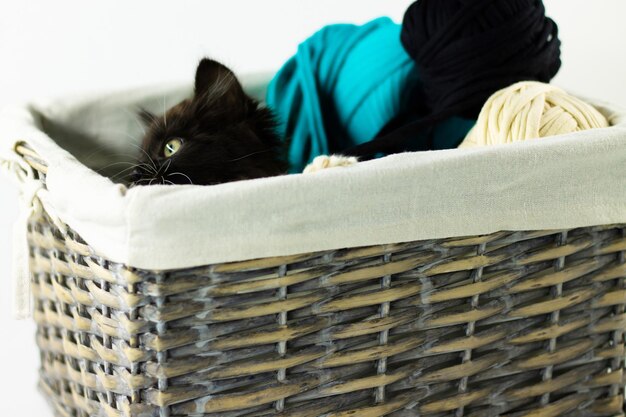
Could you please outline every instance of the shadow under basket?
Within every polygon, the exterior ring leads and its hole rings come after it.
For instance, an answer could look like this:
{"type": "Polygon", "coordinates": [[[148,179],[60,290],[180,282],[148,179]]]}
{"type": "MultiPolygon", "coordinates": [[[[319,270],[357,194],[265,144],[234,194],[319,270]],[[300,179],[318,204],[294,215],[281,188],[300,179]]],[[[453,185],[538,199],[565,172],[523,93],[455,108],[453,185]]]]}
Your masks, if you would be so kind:
{"type": "MultiPolygon", "coordinates": [[[[69,228],[61,231],[46,213],[30,220],[29,233],[37,339],[41,352],[41,387],[60,417],[286,416],[425,416],[623,416],[626,249],[626,224],[562,230],[514,232],[364,247],[212,265],[181,270],[155,271],[132,268],[104,259],[69,228]]],[[[26,159],[43,180],[46,168],[32,157],[26,159]]]]}

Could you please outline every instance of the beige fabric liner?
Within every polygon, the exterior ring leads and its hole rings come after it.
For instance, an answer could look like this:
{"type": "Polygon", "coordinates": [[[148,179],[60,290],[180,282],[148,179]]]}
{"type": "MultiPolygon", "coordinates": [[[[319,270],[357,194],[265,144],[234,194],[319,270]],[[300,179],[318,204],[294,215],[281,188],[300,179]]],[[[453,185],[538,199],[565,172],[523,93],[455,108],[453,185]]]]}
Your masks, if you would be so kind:
{"type": "MultiPolygon", "coordinates": [[[[539,140],[487,147],[398,154],[346,168],[335,168],[309,175],[291,175],[210,186],[153,186],[128,189],[95,172],[113,162],[134,156],[141,131],[135,113],[139,104],[158,113],[191,92],[188,86],[168,86],[52,101],[37,101],[29,105],[3,111],[0,121],[0,155],[6,167],[20,163],[12,149],[17,141],[25,141],[48,162],[47,190],[35,190],[24,180],[25,209],[30,208],[35,191],[46,208],[81,235],[102,256],[134,267],[162,270],[233,261],[351,247],[445,237],[484,234],[502,230],[532,230],[567,228],[626,222],[626,112],[605,104],[598,106],[614,126],[539,140]]],[[[266,77],[249,77],[243,83],[256,95],[262,98],[266,77]]],[[[124,166],[114,166],[101,172],[114,173],[124,166]]]]}

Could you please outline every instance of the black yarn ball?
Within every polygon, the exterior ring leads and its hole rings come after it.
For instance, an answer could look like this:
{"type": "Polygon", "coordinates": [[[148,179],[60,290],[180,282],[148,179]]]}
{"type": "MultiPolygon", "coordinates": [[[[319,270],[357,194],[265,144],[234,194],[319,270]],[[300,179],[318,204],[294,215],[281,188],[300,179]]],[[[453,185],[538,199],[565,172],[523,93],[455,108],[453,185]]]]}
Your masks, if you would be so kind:
{"type": "Polygon", "coordinates": [[[411,5],[405,15],[402,27],[401,40],[406,51],[415,61],[419,68],[429,106],[433,109],[441,109],[466,101],[473,103],[466,110],[469,116],[476,117],[487,98],[496,91],[522,80],[550,81],[560,68],[560,44],[557,33],[557,25],[545,15],[545,10],[541,0],[419,0],[411,5]]]}
{"type": "Polygon", "coordinates": [[[485,102],[493,93],[518,81],[533,81],[549,82],[560,68],[560,44],[557,25],[553,20],[545,16],[545,9],[541,0],[417,0],[406,10],[402,26],[401,39],[404,48],[416,63],[423,86],[421,96],[429,113],[424,117],[411,121],[389,133],[389,129],[384,130],[385,134],[371,141],[350,149],[345,154],[368,158],[377,153],[401,152],[407,148],[407,143],[418,133],[440,121],[453,116],[476,118],[485,102]]]}

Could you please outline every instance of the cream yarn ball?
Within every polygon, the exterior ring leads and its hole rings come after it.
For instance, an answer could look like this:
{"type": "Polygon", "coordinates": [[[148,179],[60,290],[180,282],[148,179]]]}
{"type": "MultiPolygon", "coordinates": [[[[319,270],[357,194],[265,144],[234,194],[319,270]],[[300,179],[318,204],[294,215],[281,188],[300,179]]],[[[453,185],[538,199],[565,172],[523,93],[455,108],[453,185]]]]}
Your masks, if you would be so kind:
{"type": "Polygon", "coordinates": [[[568,133],[589,129],[609,126],[607,119],[591,105],[569,94],[555,86],[539,82],[526,81],[517,83],[496,92],[487,100],[480,113],[476,124],[470,131],[459,147],[462,148],[515,142],[568,133]]]}

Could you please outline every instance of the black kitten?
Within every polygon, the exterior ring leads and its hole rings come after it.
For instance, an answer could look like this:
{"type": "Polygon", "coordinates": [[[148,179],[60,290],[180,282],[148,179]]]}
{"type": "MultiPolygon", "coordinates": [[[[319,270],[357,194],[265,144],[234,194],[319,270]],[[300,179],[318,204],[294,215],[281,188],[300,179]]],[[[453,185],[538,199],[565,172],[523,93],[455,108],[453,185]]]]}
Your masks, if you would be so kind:
{"type": "Polygon", "coordinates": [[[140,115],[146,126],[138,167],[133,173],[131,179],[134,185],[165,184],[193,184],[206,185],[285,174],[289,168],[286,159],[287,144],[276,134],[276,120],[270,110],[261,106],[259,102],[245,94],[241,85],[231,70],[216,61],[204,58],[199,64],[196,72],[194,96],[176,105],[159,117],[142,110],[140,115]]]}

